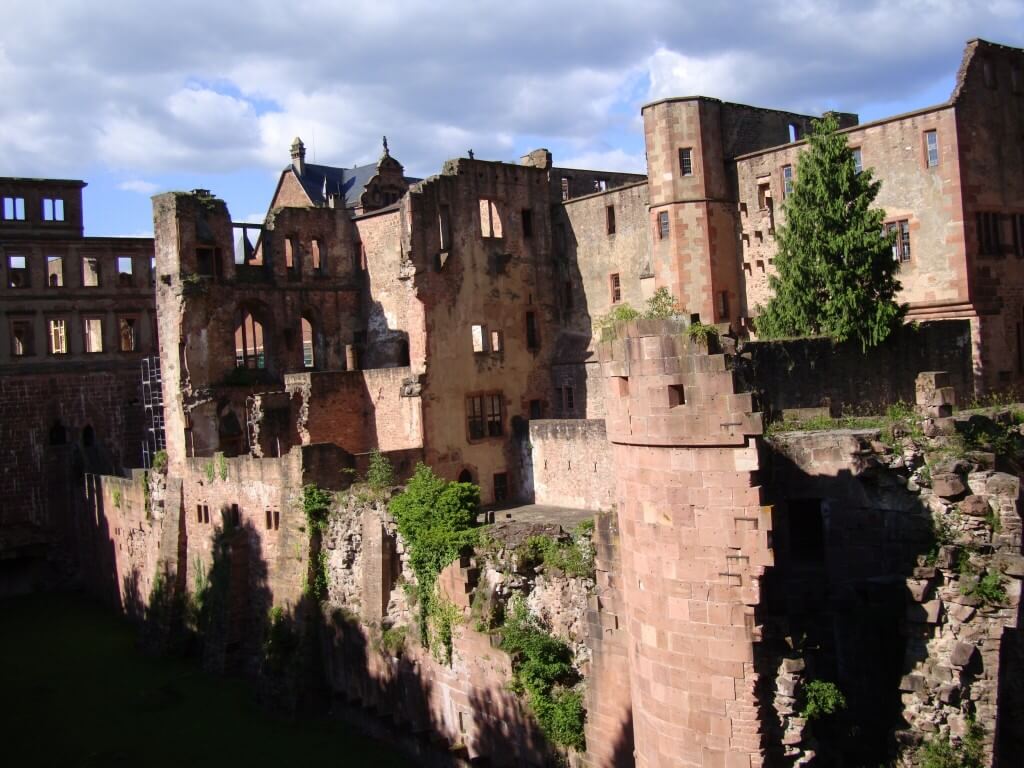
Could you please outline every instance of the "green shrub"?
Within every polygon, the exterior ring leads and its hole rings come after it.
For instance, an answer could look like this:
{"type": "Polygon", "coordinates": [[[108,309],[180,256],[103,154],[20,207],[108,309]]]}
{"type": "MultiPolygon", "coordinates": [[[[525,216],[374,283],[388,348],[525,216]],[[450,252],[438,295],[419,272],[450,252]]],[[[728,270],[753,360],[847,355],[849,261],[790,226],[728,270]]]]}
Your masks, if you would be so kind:
{"type": "Polygon", "coordinates": [[[211,461],[204,464],[204,472],[208,483],[212,483],[214,481],[216,474],[214,463],[211,461]]]}
{"type": "Polygon", "coordinates": [[[118,487],[113,488],[112,498],[114,507],[119,509],[121,507],[123,498],[122,490],[118,487]]]}
{"type": "Polygon", "coordinates": [[[657,289],[651,297],[646,302],[646,309],[642,316],[646,319],[667,319],[682,313],[677,300],[665,286],[657,289]]]}
{"type": "Polygon", "coordinates": [[[223,452],[216,452],[214,455],[214,459],[216,463],[217,473],[222,481],[226,481],[228,477],[228,465],[227,460],[223,452]]]}
{"type": "Polygon", "coordinates": [[[386,655],[394,657],[400,657],[404,649],[408,631],[407,626],[393,626],[383,630],[379,642],[379,649],[386,655]]]}
{"type": "Polygon", "coordinates": [[[594,321],[595,329],[599,331],[600,341],[609,341],[615,338],[617,325],[639,318],[642,314],[627,303],[623,303],[616,306],[606,314],[598,317],[594,321]]]}
{"type": "Polygon", "coordinates": [[[544,535],[530,536],[519,549],[519,555],[522,563],[535,567],[541,565],[559,570],[567,575],[583,578],[593,578],[594,572],[593,548],[590,538],[591,523],[590,529],[578,527],[569,541],[560,540],[544,535]]]}
{"type": "Polygon", "coordinates": [[[810,680],[805,687],[803,693],[805,703],[800,715],[808,720],[817,719],[837,712],[846,708],[847,704],[844,696],[836,684],[821,680],[810,680]]]}
{"type": "Polygon", "coordinates": [[[711,339],[716,339],[718,336],[718,329],[713,325],[705,324],[698,321],[690,324],[687,329],[688,338],[692,341],[707,347],[711,339]]]}
{"type": "Polygon", "coordinates": [[[967,732],[957,745],[952,744],[948,735],[936,736],[925,743],[918,751],[917,757],[920,762],[920,768],[981,768],[984,764],[983,739],[984,729],[972,719],[968,724],[967,732]]]}
{"type": "Polygon", "coordinates": [[[330,507],[334,497],[330,492],[320,488],[315,484],[306,484],[303,489],[301,504],[311,531],[322,531],[326,525],[330,507]]]}
{"type": "Polygon", "coordinates": [[[981,599],[985,605],[999,605],[1004,603],[1006,599],[1006,594],[1001,575],[998,571],[989,569],[974,584],[965,590],[965,594],[981,599]]]}
{"type": "Polygon", "coordinates": [[[391,462],[380,451],[376,449],[370,452],[369,465],[366,478],[367,482],[375,492],[379,493],[394,485],[395,481],[393,468],[391,462]]]}
{"type": "Polygon", "coordinates": [[[614,338],[616,334],[616,325],[636,319],[666,319],[685,314],[685,310],[681,308],[678,301],[667,288],[661,287],[647,300],[644,311],[637,310],[627,303],[617,304],[607,314],[597,317],[594,322],[595,329],[599,332],[600,340],[608,341],[614,338]]]}
{"type": "Polygon", "coordinates": [[[546,633],[529,615],[523,602],[519,599],[511,607],[511,614],[503,627],[501,647],[513,657],[513,675],[512,688],[516,693],[525,697],[545,736],[554,744],[579,750],[585,748],[584,731],[585,712],[581,692],[573,687],[578,681],[578,676],[572,664],[572,651],[564,642],[546,633]]]}
{"type": "Polygon", "coordinates": [[[328,598],[328,553],[320,548],[312,560],[310,574],[304,587],[304,593],[317,602],[322,602],[328,598]]]}
{"type": "Polygon", "coordinates": [[[159,450],[153,455],[152,466],[153,471],[162,473],[166,473],[168,465],[168,455],[166,450],[159,450]]]}

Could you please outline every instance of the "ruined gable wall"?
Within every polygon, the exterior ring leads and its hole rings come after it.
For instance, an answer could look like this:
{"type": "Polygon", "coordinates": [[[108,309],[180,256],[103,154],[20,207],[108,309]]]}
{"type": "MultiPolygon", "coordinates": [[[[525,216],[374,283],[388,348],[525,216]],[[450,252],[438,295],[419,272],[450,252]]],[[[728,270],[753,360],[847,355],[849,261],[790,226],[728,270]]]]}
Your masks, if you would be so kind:
{"type": "MultiPolygon", "coordinates": [[[[850,146],[860,148],[863,163],[882,184],[874,205],[885,210],[887,221],[909,220],[911,244],[911,261],[902,263],[899,276],[903,286],[899,300],[911,303],[910,316],[916,319],[970,315],[963,241],[963,218],[960,199],[961,182],[957,159],[955,114],[951,108],[937,108],[912,115],[853,128],[845,132],[850,146]],[[925,167],[924,131],[938,131],[941,163],[935,168],[925,167]]],[[[746,315],[753,316],[756,306],[765,304],[770,297],[767,276],[774,274],[775,230],[785,222],[782,168],[790,164],[796,180],[798,155],[806,145],[802,142],[736,159],[739,206],[738,238],[743,272],[743,293],[746,315]],[[761,208],[758,187],[767,184],[771,192],[771,205],[761,208]]]]}
{"type": "Polygon", "coordinates": [[[963,215],[968,268],[970,272],[971,295],[980,316],[980,362],[985,374],[984,386],[994,388],[1021,383],[1024,367],[1020,351],[1024,342],[1024,160],[1021,138],[1024,133],[1024,51],[974,40],[968,47],[958,81],[955,104],[957,140],[948,168],[959,167],[963,185],[963,215]],[[980,214],[992,219],[999,232],[1000,248],[983,248],[980,241],[980,214]]]}
{"type": "Polygon", "coordinates": [[[283,207],[307,207],[311,205],[310,199],[300,183],[291,170],[286,169],[282,174],[277,191],[269,207],[270,210],[283,207]]]}
{"type": "MultiPolygon", "coordinates": [[[[513,444],[514,424],[528,417],[530,400],[549,401],[549,362],[554,342],[555,309],[550,264],[550,224],[546,177],[542,170],[515,165],[459,160],[446,165],[444,173],[417,186],[409,194],[410,257],[415,267],[415,289],[426,311],[427,373],[423,389],[424,428],[427,462],[442,476],[453,479],[467,468],[481,488],[485,503],[493,498],[493,474],[507,471],[510,489],[516,487],[520,456],[513,444]],[[501,437],[469,438],[465,397],[500,393],[503,405],[501,437]],[[481,227],[481,199],[493,202],[500,221],[500,237],[484,237],[481,227]],[[443,205],[450,213],[451,248],[442,255],[438,221],[443,205]],[[474,323],[487,327],[486,351],[474,353],[472,331],[474,323]],[[527,314],[534,313],[540,348],[531,351],[527,337],[527,314]],[[532,236],[523,234],[522,210],[532,212],[532,236]],[[492,352],[490,331],[502,333],[502,351],[492,352]]],[[[489,233],[499,234],[497,219],[489,233]]]]}

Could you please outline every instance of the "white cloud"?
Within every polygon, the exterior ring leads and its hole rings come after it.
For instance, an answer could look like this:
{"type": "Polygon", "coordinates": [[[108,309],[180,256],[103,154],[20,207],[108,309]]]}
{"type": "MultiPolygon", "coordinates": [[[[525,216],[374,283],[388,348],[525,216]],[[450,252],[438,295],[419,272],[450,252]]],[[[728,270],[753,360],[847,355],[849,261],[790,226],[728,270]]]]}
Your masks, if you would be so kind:
{"type": "Polygon", "coordinates": [[[122,182],[117,185],[118,189],[134,192],[147,196],[152,195],[159,189],[159,185],[155,183],[139,179],[127,180],[122,182]]]}

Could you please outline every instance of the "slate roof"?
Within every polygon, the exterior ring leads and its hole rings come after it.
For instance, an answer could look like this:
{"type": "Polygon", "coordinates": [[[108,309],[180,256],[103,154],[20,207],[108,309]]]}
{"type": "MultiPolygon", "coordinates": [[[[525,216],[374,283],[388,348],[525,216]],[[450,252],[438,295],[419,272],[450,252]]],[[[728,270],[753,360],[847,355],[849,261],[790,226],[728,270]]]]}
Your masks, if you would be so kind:
{"type": "MultiPolygon", "coordinates": [[[[325,181],[327,194],[335,194],[340,191],[344,196],[345,207],[357,206],[368,182],[377,174],[378,162],[352,168],[344,168],[306,163],[303,176],[296,177],[314,205],[326,205],[326,200],[324,195],[325,181]]],[[[411,185],[421,180],[407,177],[405,181],[411,185]]],[[[294,171],[293,165],[288,165],[284,171],[294,171]]]]}

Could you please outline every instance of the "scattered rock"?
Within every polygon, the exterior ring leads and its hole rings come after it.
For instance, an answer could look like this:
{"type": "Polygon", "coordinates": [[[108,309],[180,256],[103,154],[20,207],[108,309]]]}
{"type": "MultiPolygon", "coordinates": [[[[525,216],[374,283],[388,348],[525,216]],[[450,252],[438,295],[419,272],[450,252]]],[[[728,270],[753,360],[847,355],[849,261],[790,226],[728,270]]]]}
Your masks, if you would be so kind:
{"type": "Polygon", "coordinates": [[[959,508],[960,512],[968,516],[981,518],[985,517],[990,513],[991,509],[986,498],[979,495],[967,495],[959,504],[959,508]]]}
{"type": "Polygon", "coordinates": [[[950,656],[950,663],[955,666],[962,668],[968,666],[976,651],[975,646],[967,643],[957,642],[954,646],[950,656]]]}
{"type": "Polygon", "coordinates": [[[933,474],[932,479],[932,488],[934,493],[939,496],[945,498],[955,498],[965,493],[966,489],[964,482],[958,474],[951,473],[933,474]]]}

